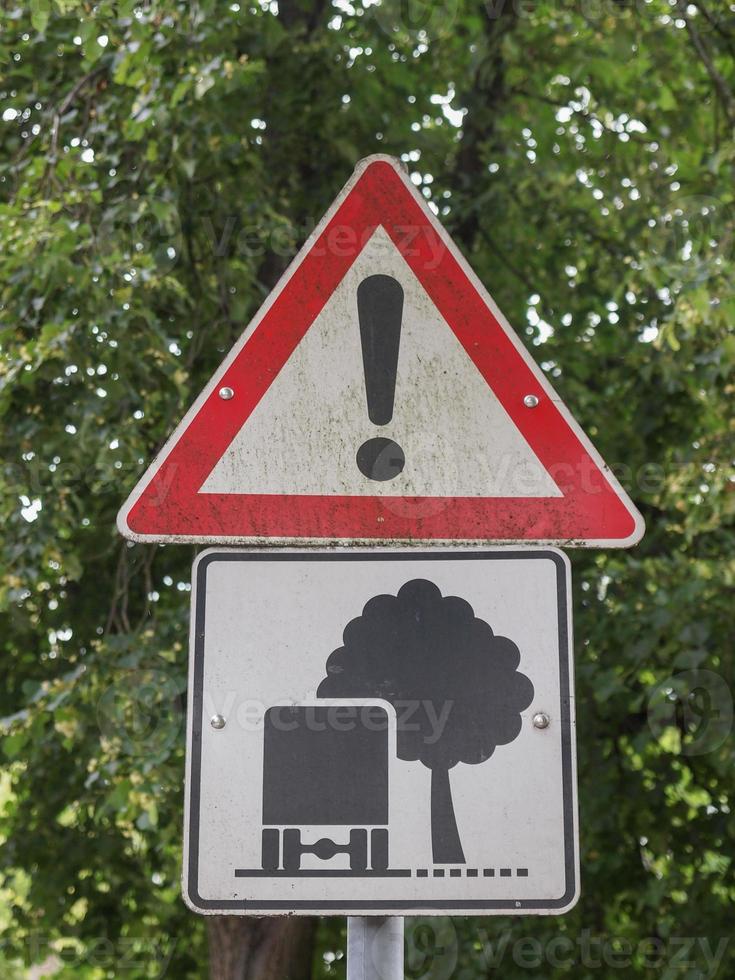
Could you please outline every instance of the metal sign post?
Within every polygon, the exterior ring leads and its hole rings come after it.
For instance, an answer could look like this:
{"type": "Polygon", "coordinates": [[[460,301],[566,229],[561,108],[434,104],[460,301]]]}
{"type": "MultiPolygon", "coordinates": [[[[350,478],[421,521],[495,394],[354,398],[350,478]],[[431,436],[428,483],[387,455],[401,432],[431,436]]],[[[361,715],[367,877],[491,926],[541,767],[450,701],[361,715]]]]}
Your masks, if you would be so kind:
{"type": "Polygon", "coordinates": [[[404,918],[399,916],[350,916],[347,920],[347,980],[403,980],[404,938],[404,918]]]}

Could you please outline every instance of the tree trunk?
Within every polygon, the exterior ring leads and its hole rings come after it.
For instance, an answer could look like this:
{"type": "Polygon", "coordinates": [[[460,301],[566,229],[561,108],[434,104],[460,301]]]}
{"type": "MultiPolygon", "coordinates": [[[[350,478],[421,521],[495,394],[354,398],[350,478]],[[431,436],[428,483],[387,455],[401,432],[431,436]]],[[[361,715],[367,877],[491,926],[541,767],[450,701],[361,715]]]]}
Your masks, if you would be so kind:
{"type": "Polygon", "coordinates": [[[308,917],[271,917],[211,916],[207,922],[209,953],[209,980],[310,980],[316,919],[308,917]]]}
{"type": "Polygon", "coordinates": [[[433,860],[435,864],[464,864],[465,860],[454,812],[448,769],[431,769],[431,824],[433,860]]]}

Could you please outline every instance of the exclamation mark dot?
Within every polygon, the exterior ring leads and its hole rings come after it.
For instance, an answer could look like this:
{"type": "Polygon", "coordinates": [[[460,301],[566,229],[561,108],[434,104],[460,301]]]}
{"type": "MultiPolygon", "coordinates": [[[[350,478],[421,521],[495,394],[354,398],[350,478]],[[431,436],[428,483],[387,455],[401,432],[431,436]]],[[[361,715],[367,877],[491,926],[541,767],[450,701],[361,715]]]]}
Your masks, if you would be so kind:
{"type": "MultiPolygon", "coordinates": [[[[402,321],[403,289],[396,279],[386,275],[373,275],[363,280],[357,288],[357,300],[368,415],[373,424],[381,426],[392,422],[402,321]]],[[[373,437],[362,444],[356,453],[357,466],[365,477],[378,481],[387,481],[400,474],[406,464],[402,448],[394,441],[384,437],[373,437]]]]}

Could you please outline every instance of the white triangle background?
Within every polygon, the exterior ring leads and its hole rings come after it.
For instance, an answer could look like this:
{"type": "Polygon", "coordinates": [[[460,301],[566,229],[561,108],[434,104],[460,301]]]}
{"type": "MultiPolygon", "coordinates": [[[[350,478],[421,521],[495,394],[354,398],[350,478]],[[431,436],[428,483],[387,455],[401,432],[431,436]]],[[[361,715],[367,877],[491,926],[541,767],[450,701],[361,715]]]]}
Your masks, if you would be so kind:
{"type": "Polygon", "coordinates": [[[473,497],[558,497],[563,496],[447,324],[383,228],[377,229],[201,488],[199,493],[473,497]],[[393,419],[387,426],[373,426],[368,417],[356,298],[359,282],[377,273],[394,276],[404,288],[404,305],[393,419]],[[356,465],[356,451],[366,439],[381,435],[397,441],[407,458],[403,472],[390,481],[378,482],[365,478],[356,465]]]}

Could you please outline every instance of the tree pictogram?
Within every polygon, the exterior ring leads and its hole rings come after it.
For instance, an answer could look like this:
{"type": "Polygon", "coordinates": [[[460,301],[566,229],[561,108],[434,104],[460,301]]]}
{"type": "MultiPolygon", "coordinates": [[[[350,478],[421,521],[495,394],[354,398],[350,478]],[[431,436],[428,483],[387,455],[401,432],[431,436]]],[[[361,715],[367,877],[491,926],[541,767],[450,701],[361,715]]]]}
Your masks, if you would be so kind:
{"type": "Polygon", "coordinates": [[[509,744],[521,733],[521,712],[530,705],[534,691],[532,681],[517,670],[521,652],[510,638],[495,635],[490,625],[476,616],[471,605],[460,597],[442,595],[438,587],[428,580],[417,579],[407,582],[395,595],[378,595],[368,601],[361,616],[351,621],[344,630],[343,646],[334,651],[327,660],[327,676],[318,687],[318,697],[381,698],[393,703],[397,716],[397,755],[404,761],[419,760],[431,770],[431,818],[433,858],[436,863],[465,863],[464,855],[454,813],[449,773],[457,763],[480,764],[491,757],[497,746],[509,744]]]}

